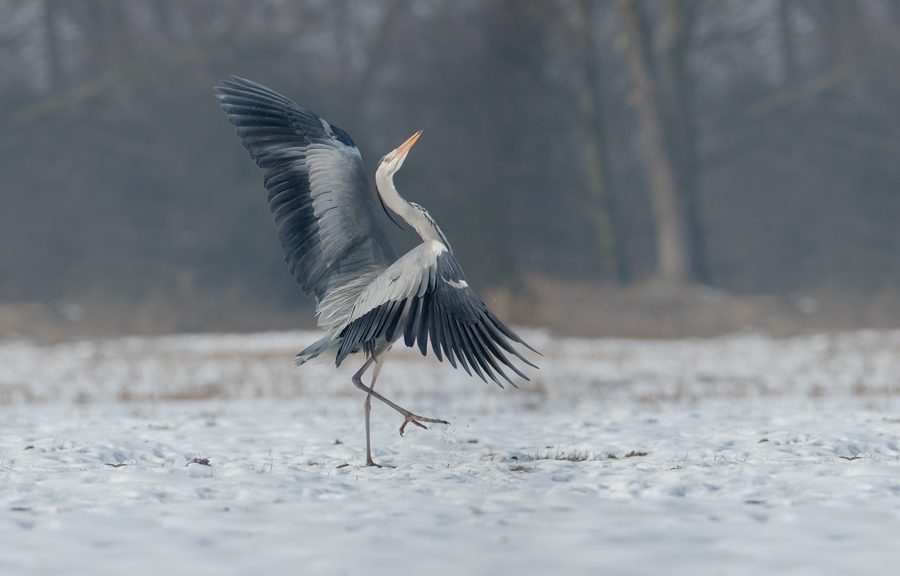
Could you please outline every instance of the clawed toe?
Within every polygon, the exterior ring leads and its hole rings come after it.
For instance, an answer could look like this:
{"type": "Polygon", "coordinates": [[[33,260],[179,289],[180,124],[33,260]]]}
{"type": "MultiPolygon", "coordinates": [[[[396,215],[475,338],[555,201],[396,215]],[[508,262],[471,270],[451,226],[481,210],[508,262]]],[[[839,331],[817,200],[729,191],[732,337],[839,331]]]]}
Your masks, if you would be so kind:
{"type": "Polygon", "coordinates": [[[400,435],[403,437],[406,426],[411,422],[416,425],[423,429],[427,429],[426,426],[415,419],[416,417],[412,415],[408,415],[405,419],[399,430],[400,435]]]}
{"type": "Polygon", "coordinates": [[[449,425],[449,422],[438,419],[427,418],[411,414],[407,414],[405,419],[399,430],[401,436],[403,436],[406,427],[410,422],[424,429],[429,429],[420,421],[449,425]]]}

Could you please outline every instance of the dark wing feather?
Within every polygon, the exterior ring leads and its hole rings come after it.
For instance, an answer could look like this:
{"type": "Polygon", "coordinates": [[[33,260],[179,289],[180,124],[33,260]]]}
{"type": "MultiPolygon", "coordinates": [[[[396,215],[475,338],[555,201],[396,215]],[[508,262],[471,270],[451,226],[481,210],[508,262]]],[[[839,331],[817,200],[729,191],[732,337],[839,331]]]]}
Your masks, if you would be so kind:
{"type": "MultiPolygon", "coordinates": [[[[345,286],[362,275],[381,272],[399,257],[377,213],[377,204],[369,185],[359,151],[349,136],[342,130],[288,99],[255,82],[234,77],[232,81],[223,81],[216,97],[250,156],[265,172],[264,181],[278,236],[290,271],[307,295],[315,295],[318,303],[332,290],[345,286]]],[[[358,293],[365,286],[354,286],[358,293]]]]}
{"type": "Polygon", "coordinates": [[[410,347],[417,344],[424,356],[427,351],[427,342],[430,337],[433,352],[441,360],[441,352],[455,368],[457,360],[470,375],[469,367],[484,380],[490,379],[501,385],[500,378],[515,385],[506,374],[505,368],[524,379],[529,380],[503,352],[514,355],[527,365],[535,367],[510,344],[510,340],[533,350],[492,312],[467,285],[462,269],[450,252],[443,248],[433,249],[437,242],[430,242],[419,246],[382,273],[361,296],[348,324],[341,334],[342,340],[336,358],[338,364],[351,353],[365,347],[365,342],[383,338],[392,342],[403,336],[405,344],[410,347]]]}

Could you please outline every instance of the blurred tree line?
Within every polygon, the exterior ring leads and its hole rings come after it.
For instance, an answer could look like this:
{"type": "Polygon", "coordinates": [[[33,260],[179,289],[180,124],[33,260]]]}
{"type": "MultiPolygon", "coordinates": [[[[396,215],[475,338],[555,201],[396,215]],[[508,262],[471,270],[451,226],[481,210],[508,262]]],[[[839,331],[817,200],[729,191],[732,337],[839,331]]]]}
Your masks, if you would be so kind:
{"type": "MultiPolygon", "coordinates": [[[[284,269],[257,169],[251,164],[211,95],[217,81],[231,73],[265,83],[349,132],[369,165],[422,127],[426,132],[397,178],[401,194],[426,206],[440,223],[476,286],[521,287],[532,274],[616,284],[707,285],[737,293],[820,291],[870,293],[898,288],[900,273],[900,0],[545,0],[311,0],[306,2],[230,0],[0,0],[0,301],[74,299],[138,302],[153,298],[182,306],[205,303],[216,309],[256,305],[288,310],[308,306],[284,269]]],[[[409,232],[397,241],[410,247],[409,232]]]]}

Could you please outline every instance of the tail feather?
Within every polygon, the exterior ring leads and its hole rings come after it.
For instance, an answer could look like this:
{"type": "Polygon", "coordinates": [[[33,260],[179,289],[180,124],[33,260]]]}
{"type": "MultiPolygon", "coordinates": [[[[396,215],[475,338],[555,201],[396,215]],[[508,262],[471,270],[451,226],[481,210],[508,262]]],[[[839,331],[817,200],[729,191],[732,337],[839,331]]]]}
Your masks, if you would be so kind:
{"type": "Polygon", "coordinates": [[[338,348],[343,339],[329,335],[312,344],[298,354],[294,363],[299,366],[311,360],[328,361],[335,361],[338,348]]]}

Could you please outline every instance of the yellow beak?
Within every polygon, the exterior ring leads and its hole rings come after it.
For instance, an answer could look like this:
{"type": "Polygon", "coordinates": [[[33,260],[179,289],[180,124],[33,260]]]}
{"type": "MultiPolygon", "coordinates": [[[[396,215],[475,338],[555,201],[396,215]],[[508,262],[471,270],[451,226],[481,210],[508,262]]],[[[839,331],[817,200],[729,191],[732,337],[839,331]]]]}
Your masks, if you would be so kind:
{"type": "Polygon", "coordinates": [[[423,130],[419,130],[419,131],[402,144],[396,151],[395,156],[405,155],[417,140],[423,132],[423,130]]]}

